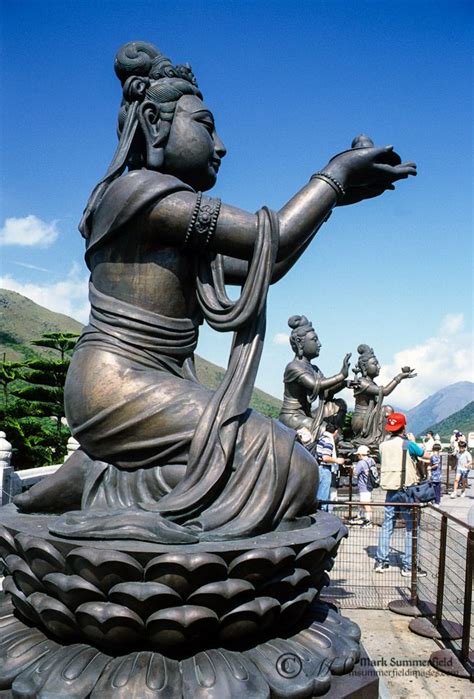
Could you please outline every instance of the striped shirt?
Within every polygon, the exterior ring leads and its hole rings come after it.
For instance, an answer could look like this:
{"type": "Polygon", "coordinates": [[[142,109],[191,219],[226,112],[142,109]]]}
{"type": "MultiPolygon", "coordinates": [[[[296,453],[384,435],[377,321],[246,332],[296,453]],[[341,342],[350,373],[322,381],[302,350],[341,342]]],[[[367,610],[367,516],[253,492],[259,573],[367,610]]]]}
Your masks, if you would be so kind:
{"type": "Polygon", "coordinates": [[[331,464],[323,461],[323,456],[335,457],[336,455],[335,444],[333,434],[325,431],[319,439],[317,443],[316,452],[316,457],[318,462],[324,465],[325,464],[329,467],[331,467],[331,464]]]}

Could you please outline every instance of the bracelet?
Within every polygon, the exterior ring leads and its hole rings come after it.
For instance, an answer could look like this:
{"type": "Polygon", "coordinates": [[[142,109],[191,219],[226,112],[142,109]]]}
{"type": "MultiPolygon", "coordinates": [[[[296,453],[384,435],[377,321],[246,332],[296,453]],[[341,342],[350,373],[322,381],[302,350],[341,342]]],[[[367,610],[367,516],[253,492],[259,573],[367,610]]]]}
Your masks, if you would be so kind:
{"type": "Polygon", "coordinates": [[[198,192],[197,194],[195,206],[187,229],[183,243],[183,248],[187,246],[190,240],[199,212],[201,206],[202,196],[202,192],[198,192]]]}
{"type": "Polygon", "coordinates": [[[196,243],[200,246],[207,247],[215,231],[217,224],[217,220],[220,212],[221,204],[221,200],[217,198],[206,198],[206,202],[201,205],[194,227],[196,235],[196,243]]]}
{"type": "Polygon", "coordinates": [[[323,172],[317,172],[311,176],[310,181],[317,178],[327,182],[334,190],[338,196],[339,199],[344,197],[346,194],[345,190],[341,183],[335,178],[328,174],[323,172]]]}
{"type": "Polygon", "coordinates": [[[221,204],[221,200],[217,198],[211,198],[205,197],[203,202],[203,197],[202,192],[198,192],[194,209],[184,238],[183,247],[189,246],[194,249],[205,248],[208,246],[217,226],[217,220],[220,212],[221,204]]]}

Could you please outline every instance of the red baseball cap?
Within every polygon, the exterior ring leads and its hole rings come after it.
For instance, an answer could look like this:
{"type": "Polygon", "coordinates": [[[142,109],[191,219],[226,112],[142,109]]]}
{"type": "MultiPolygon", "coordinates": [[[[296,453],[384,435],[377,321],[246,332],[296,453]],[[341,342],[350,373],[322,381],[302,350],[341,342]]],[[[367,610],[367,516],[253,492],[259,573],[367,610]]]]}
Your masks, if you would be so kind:
{"type": "Polygon", "coordinates": [[[406,425],[406,418],[404,414],[400,413],[396,413],[394,412],[387,417],[387,421],[385,426],[385,430],[391,432],[396,432],[402,430],[406,425]]]}

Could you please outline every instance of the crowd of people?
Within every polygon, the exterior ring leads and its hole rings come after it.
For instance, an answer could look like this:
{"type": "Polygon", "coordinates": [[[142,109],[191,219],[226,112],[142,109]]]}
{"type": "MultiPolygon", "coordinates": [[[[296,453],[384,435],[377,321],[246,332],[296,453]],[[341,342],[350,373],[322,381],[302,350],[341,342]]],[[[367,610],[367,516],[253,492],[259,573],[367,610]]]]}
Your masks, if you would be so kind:
{"type": "MultiPolygon", "coordinates": [[[[385,427],[389,437],[380,443],[378,455],[372,454],[368,446],[360,445],[352,456],[352,462],[338,455],[338,444],[341,440],[340,429],[329,422],[318,440],[312,442],[309,430],[299,430],[299,439],[315,457],[319,467],[319,484],[317,495],[322,510],[331,511],[336,500],[342,466],[351,480],[351,486],[358,490],[358,514],[350,520],[350,525],[358,525],[362,528],[373,527],[371,502],[373,491],[380,487],[385,494],[384,518],[381,526],[376,554],[374,571],[381,574],[390,568],[389,559],[390,544],[394,529],[397,512],[403,518],[406,532],[404,553],[402,557],[401,575],[407,577],[412,574],[412,541],[413,517],[410,508],[399,506],[407,502],[407,488],[423,481],[432,486],[432,503],[439,508],[441,501],[441,490],[443,475],[442,446],[439,434],[428,431],[421,444],[417,443],[414,435],[407,431],[406,415],[394,412],[387,417],[385,427]]],[[[459,430],[454,430],[449,447],[450,460],[447,467],[456,470],[451,498],[464,497],[467,489],[469,472],[473,465],[472,455],[468,449],[465,437],[459,430]]],[[[427,573],[418,567],[417,573],[420,578],[427,573]]]]}

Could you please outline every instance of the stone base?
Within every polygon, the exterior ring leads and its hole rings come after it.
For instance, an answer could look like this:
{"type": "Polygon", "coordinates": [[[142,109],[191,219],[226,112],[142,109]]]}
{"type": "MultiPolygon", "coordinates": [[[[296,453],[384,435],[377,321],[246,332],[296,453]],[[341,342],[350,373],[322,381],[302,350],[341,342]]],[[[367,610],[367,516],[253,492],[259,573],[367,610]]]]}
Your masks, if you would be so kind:
{"type": "Polygon", "coordinates": [[[12,690],[15,699],[34,699],[45,696],[103,699],[159,699],[251,697],[257,699],[273,697],[353,696],[361,678],[367,690],[367,664],[347,682],[339,683],[338,694],[327,694],[333,679],[352,671],[360,656],[360,629],[318,598],[346,529],[337,518],[322,512],[306,526],[265,534],[249,539],[170,546],[138,541],[88,541],[63,539],[49,533],[50,515],[20,515],[12,505],[0,510],[0,550],[7,568],[0,612],[0,690],[12,690]]]}
{"type": "MultiPolygon", "coordinates": [[[[86,644],[76,643],[64,647],[19,619],[6,595],[0,594],[0,699],[39,699],[44,696],[102,699],[232,699],[249,697],[253,699],[314,697],[323,695],[328,699],[378,699],[378,677],[362,647],[359,661],[353,666],[360,653],[353,648],[358,645],[354,638],[346,640],[353,649],[345,658],[328,656],[318,655],[318,644],[315,640],[319,627],[315,624],[289,639],[275,639],[244,652],[219,649],[203,652],[179,662],[156,653],[143,651],[113,658],[86,644]],[[342,676],[351,667],[351,673],[342,676]]],[[[354,625],[340,616],[340,633],[354,633],[354,625]]],[[[326,630],[329,638],[333,620],[327,619],[326,630]]]]}

